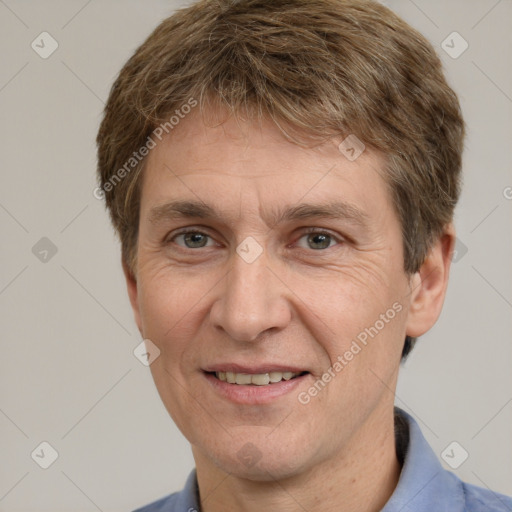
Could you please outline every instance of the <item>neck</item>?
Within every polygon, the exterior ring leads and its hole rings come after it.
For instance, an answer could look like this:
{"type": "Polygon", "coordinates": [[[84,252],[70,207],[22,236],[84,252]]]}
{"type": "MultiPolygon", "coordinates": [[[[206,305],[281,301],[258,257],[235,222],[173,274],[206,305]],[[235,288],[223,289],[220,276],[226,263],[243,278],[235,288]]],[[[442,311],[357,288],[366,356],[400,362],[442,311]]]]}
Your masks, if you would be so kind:
{"type": "Polygon", "coordinates": [[[393,408],[388,408],[384,414],[372,415],[352,438],[343,453],[335,453],[328,459],[310,469],[281,480],[257,481],[242,479],[221,470],[195,450],[196,467],[201,499],[201,512],[258,512],[269,509],[291,512],[308,510],[310,512],[357,512],[379,512],[389,499],[397,484],[401,468],[396,456],[395,446],[393,408]]]}

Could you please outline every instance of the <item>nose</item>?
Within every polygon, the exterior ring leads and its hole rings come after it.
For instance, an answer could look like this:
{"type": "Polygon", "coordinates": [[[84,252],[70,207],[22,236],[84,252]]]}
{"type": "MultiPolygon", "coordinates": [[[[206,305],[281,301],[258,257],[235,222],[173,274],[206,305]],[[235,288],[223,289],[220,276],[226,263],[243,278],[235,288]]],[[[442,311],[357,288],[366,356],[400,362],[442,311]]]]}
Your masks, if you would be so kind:
{"type": "Polygon", "coordinates": [[[212,306],[210,314],[211,322],[215,328],[224,330],[232,339],[242,342],[255,341],[268,331],[273,330],[278,331],[287,326],[292,316],[289,303],[286,297],[289,290],[283,282],[268,266],[268,260],[263,252],[253,263],[248,263],[236,253],[232,257],[231,268],[219,285],[219,296],[212,306]]]}

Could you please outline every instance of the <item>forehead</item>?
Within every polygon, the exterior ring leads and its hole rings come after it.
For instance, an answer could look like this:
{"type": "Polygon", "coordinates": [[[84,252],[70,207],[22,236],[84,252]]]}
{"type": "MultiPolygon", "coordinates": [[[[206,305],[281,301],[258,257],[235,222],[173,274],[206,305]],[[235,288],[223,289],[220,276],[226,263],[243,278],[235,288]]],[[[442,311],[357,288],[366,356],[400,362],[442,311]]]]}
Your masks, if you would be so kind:
{"type": "MultiPolygon", "coordinates": [[[[379,200],[390,203],[383,172],[385,161],[383,155],[363,146],[356,137],[334,137],[325,142],[305,147],[286,139],[274,122],[268,119],[257,121],[245,121],[232,117],[217,124],[195,112],[183,118],[150,152],[143,177],[142,207],[185,199],[189,202],[216,203],[228,209],[236,197],[239,210],[249,210],[252,203],[264,204],[270,218],[283,217],[290,213],[276,207],[284,203],[305,204],[309,207],[329,203],[336,209],[361,220],[366,216],[364,209],[379,200]],[[357,213],[354,203],[358,203],[357,213]]],[[[210,216],[216,215],[210,208],[210,216]]],[[[204,210],[198,217],[208,213],[204,210]]],[[[294,214],[301,215],[297,209],[294,214]]]]}
{"type": "Polygon", "coordinates": [[[221,147],[233,149],[238,147],[239,155],[246,149],[248,157],[256,151],[270,154],[274,151],[273,157],[278,161],[281,154],[308,159],[328,156],[341,162],[348,163],[353,162],[354,167],[358,167],[360,154],[365,165],[381,167],[385,159],[384,154],[364,146],[364,142],[354,134],[348,134],[331,137],[313,133],[296,127],[290,128],[286,122],[265,117],[256,118],[256,114],[240,114],[232,113],[220,107],[212,107],[202,111],[196,109],[181,117],[169,116],[173,123],[164,122],[155,129],[159,136],[152,136],[157,146],[150,151],[149,160],[154,160],[156,155],[161,156],[171,147],[173,152],[178,151],[177,157],[186,156],[190,164],[196,159],[201,160],[206,153],[207,158],[217,157],[225,157],[230,155],[213,155],[212,152],[221,147]],[[288,139],[284,134],[289,134],[288,139]]]}

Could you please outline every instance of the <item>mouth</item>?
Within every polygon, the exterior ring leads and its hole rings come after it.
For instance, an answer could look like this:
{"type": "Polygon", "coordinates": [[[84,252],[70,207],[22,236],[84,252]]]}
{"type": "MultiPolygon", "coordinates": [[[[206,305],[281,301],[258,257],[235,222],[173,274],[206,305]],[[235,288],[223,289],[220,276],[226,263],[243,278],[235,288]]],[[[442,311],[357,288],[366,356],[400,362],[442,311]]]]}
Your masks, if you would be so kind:
{"type": "Polygon", "coordinates": [[[242,386],[262,386],[278,384],[283,381],[288,381],[304,375],[308,373],[307,371],[300,372],[282,371],[272,371],[264,373],[238,373],[227,371],[217,371],[213,372],[206,372],[220,381],[242,386]]]}
{"type": "Polygon", "coordinates": [[[278,400],[284,400],[286,396],[292,397],[298,388],[305,385],[306,380],[311,374],[307,371],[302,371],[298,368],[281,368],[273,366],[250,368],[231,364],[204,369],[203,374],[214,395],[237,405],[261,405],[274,403],[278,400]]]}

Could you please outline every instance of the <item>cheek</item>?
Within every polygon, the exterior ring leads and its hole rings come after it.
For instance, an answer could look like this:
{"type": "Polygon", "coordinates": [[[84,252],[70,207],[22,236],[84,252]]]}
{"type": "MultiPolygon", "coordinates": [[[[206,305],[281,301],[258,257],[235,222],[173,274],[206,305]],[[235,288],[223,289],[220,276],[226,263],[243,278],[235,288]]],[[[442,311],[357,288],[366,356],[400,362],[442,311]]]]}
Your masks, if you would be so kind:
{"type": "Polygon", "coordinates": [[[192,334],[195,325],[190,321],[209,289],[205,285],[204,278],[187,276],[178,271],[163,269],[153,271],[147,269],[141,275],[139,291],[139,306],[141,313],[143,335],[153,341],[163,351],[178,350],[180,346],[179,340],[186,338],[188,334],[192,334]]]}
{"type": "Polygon", "coordinates": [[[315,314],[328,331],[330,328],[332,333],[344,332],[353,336],[355,332],[371,325],[397,301],[402,302],[405,289],[398,274],[394,275],[388,269],[371,262],[367,263],[344,268],[340,266],[327,272],[297,274],[292,280],[294,292],[304,305],[315,314]]]}
{"type": "Polygon", "coordinates": [[[201,400],[191,399],[194,395],[194,379],[197,379],[197,363],[198,345],[192,341],[197,340],[200,323],[199,315],[204,314],[201,307],[206,293],[211,286],[205,286],[205,280],[198,277],[185,276],[177,271],[166,269],[150,272],[147,267],[141,276],[140,299],[140,307],[144,337],[149,339],[160,349],[160,356],[151,364],[150,369],[157,389],[162,401],[173,420],[181,431],[186,435],[190,442],[196,442],[196,432],[190,419],[201,417],[204,412],[201,407],[201,400]]]}
{"type": "Polygon", "coordinates": [[[365,389],[369,394],[373,384],[377,384],[375,375],[369,375],[369,367],[386,381],[391,377],[388,369],[394,369],[399,363],[402,343],[405,337],[407,283],[400,273],[396,273],[393,280],[385,270],[374,264],[337,270],[336,274],[324,279],[317,278],[313,279],[303,276],[295,281],[294,291],[301,301],[296,303],[302,323],[310,332],[313,340],[309,352],[317,355],[318,367],[325,371],[337,362],[339,367],[341,358],[343,367],[337,374],[345,376],[336,381],[350,382],[350,386],[357,383],[358,393],[365,389]]]}

